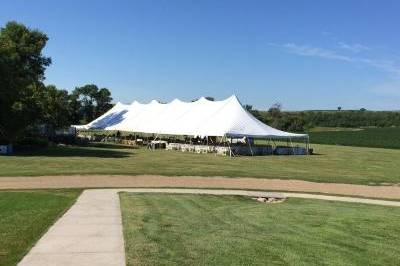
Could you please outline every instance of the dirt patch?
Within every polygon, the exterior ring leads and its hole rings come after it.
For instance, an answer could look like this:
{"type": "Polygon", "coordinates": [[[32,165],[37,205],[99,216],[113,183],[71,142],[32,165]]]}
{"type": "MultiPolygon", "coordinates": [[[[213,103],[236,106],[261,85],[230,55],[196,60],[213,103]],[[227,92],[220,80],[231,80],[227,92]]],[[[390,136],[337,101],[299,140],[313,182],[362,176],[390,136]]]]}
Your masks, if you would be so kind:
{"type": "Polygon", "coordinates": [[[0,177],[0,189],[26,189],[49,188],[92,188],[155,187],[207,188],[221,188],[244,189],[299,192],[320,193],[367,197],[372,198],[383,198],[400,200],[400,186],[375,186],[344,184],[326,183],[319,183],[297,180],[264,179],[256,178],[235,178],[219,177],[169,176],[157,176],[151,175],[129,176],[105,175],[74,175],[72,176],[50,176],[28,177],[0,177]]]}

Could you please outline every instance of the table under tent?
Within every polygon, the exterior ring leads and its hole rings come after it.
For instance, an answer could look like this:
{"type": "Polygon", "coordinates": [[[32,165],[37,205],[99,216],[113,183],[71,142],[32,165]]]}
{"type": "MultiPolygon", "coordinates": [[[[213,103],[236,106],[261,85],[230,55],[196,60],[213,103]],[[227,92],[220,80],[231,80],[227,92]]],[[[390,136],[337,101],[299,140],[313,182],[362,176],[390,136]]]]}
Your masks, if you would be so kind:
{"type": "Polygon", "coordinates": [[[238,155],[247,155],[288,154],[303,155],[308,154],[309,148],[309,136],[305,134],[299,134],[282,131],[271,127],[261,122],[245,109],[235,95],[224,100],[218,101],[210,101],[203,97],[196,101],[186,102],[176,99],[169,103],[160,103],[154,100],[147,104],[143,104],[136,101],[129,105],[118,103],[106,113],[88,124],[76,126],[77,130],[102,130],[113,133],[117,132],[121,136],[121,132],[129,132],[128,137],[120,137],[138,143],[146,139],[148,145],[153,148],[160,147],[170,150],[177,150],[201,153],[213,153],[233,156],[238,155]]]}

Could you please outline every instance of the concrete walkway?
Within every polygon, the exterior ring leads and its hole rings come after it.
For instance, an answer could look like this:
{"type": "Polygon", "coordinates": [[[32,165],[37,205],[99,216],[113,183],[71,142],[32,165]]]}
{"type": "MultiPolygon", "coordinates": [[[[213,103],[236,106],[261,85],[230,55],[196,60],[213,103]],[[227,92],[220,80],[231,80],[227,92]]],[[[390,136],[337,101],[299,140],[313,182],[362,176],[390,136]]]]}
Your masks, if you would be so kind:
{"type": "Polygon", "coordinates": [[[22,266],[62,266],[66,265],[83,266],[90,265],[103,266],[121,266],[125,265],[125,255],[119,197],[115,190],[85,190],[74,205],[56,222],[23,259],[19,264],[22,266]]]}
{"type": "Polygon", "coordinates": [[[23,266],[64,266],[68,265],[81,266],[91,265],[102,266],[125,266],[125,255],[121,216],[118,192],[149,193],[169,193],[192,194],[231,195],[238,195],[256,197],[274,197],[278,198],[293,197],[360,203],[400,207],[400,202],[346,197],[318,195],[313,194],[291,193],[262,192],[258,191],[236,190],[192,189],[160,189],[154,188],[128,189],[93,189],[85,190],[74,205],[58,220],[30,251],[18,265],[23,266]]]}

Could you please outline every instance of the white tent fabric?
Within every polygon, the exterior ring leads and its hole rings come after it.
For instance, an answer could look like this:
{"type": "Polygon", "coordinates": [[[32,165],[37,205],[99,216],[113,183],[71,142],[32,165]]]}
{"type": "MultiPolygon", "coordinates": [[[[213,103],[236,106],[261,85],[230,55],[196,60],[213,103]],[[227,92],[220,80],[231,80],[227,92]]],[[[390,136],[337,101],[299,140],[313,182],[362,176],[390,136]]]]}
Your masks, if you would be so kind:
{"type": "Polygon", "coordinates": [[[245,110],[235,95],[221,101],[210,101],[203,97],[194,102],[184,102],[176,99],[171,102],[166,104],[160,103],[154,100],[147,104],[142,104],[136,101],[128,106],[124,106],[120,103],[118,108],[115,106],[107,113],[85,126],[83,128],[101,128],[107,130],[115,130],[145,133],[199,136],[203,137],[208,136],[246,137],[279,138],[283,139],[296,138],[307,138],[308,134],[298,134],[281,131],[267,125],[258,120],[251,114],[245,110]],[[108,119],[115,116],[119,119],[108,119]]]}
{"type": "Polygon", "coordinates": [[[105,128],[121,122],[124,114],[126,113],[129,106],[118,102],[112,108],[102,115],[96,119],[89,123],[85,125],[74,125],[72,126],[79,130],[86,129],[105,129],[105,128]]]}

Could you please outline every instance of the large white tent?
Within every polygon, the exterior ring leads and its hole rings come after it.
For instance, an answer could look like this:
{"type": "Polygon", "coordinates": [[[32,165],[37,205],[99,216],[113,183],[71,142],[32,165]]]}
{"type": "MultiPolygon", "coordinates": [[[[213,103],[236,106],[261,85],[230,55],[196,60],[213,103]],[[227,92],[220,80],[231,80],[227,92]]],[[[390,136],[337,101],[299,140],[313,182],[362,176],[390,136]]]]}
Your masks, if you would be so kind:
{"type": "Polygon", "coordinates": [[[143,104],[136,101],[129,105],[125,105],[118,103],[111,109],[103,115],[90,123],[82,126],[75,126],[79,129],[89,129],[94,128],[108,130],[130,131],[130,132],[158,134],[200,136],[203,137],[209,136],[232,137],[249,137],[279,139],[308,138],[308,134],[298,134],[281,131],[267,125],[258,120],[244,108],[235,95],[224,100],[218,101],[210,101],[203,97],[196,101],[192,102],[184,102],[176,99],[169,103],[160,103],[154,100],[147,104],[143,104]]]}

